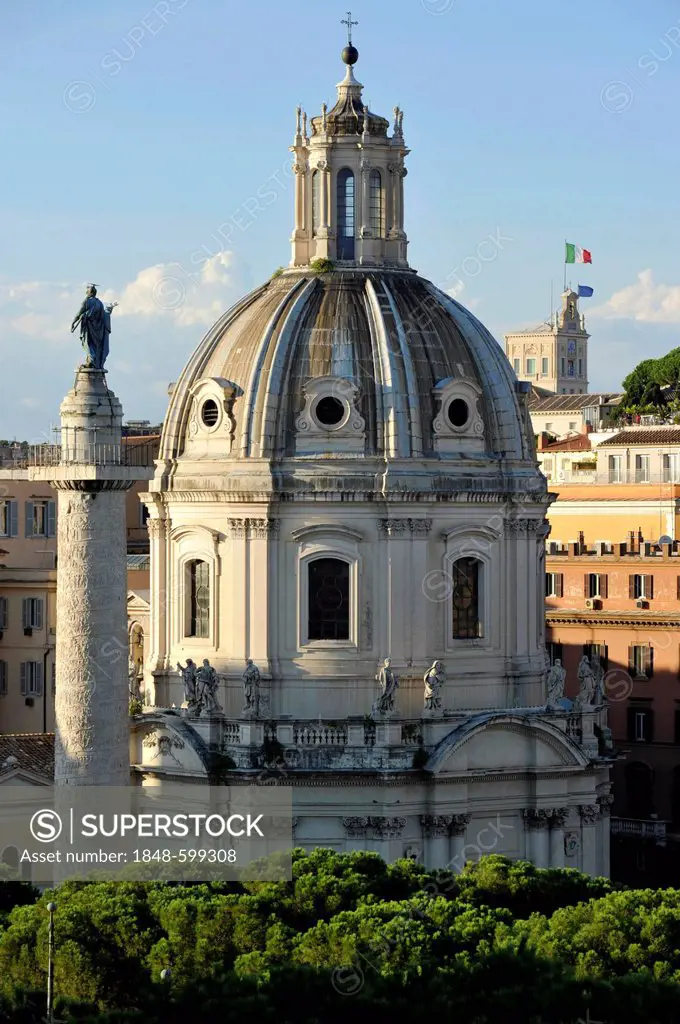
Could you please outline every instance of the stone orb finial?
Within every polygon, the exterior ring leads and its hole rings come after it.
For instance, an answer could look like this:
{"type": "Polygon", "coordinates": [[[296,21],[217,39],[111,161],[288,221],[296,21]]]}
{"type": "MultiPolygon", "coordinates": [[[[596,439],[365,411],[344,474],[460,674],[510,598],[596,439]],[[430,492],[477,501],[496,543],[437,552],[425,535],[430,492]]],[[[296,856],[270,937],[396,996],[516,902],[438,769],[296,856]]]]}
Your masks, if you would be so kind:
{"type": "Polygon", "coordinates": [[[341,58],[344,63],[348,65],[355,65],[359,58],[359,53],[357,49],[354,45],[350,44],[342,49],[341,58]]]}

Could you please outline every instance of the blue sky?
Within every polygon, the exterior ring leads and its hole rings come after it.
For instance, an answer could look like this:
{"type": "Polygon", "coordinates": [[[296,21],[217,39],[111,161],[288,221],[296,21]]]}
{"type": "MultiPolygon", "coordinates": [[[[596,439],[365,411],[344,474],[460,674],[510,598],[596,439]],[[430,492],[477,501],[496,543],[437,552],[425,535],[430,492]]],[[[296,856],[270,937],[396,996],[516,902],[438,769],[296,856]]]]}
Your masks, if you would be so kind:
{"type": "MultiPolygon", "coordinates": [[[[343,7],[315,0],[244,4],[214,0],[119,0],[113,5],[76,0],[24,0],[2,4],[0,42],[0,112],[4,138],[0,184],[0,436],[39,440],[49,432],[80,356],[79,342],[68,332],[86,281],[93,280],[121,306],[115,313],[108,383],[123,401],[126,417],[159,420],[165,411],[167,388],[218,313],[288,260],[293,201],[288,166],[297,103],[316,114],[342,75],[343,7]],[[211,256],[205,270],[197,274],[197,253],[211,256]]],[[[679,344],[680,298],[677,99],[680,94],[680,9],[670,0],[552,0],[356,0],[354,37],[361,55],[356,71],[372,109],[389,117],[395,103],[403,108],[409,172],[406,184],[406,221],[412,266],[437,283],[444,283],[501,338],[504,331],[537,323],[549,314],[550,281],[560,290],[564,238],[593,250],[594,263],[579,278],[596,288],[588,313],[591,390],[614,389],[635,362],[679,344]],[[504,241],[497,257],[478,272],[474,255],[481,240],[499,234],[504,241]]]]}

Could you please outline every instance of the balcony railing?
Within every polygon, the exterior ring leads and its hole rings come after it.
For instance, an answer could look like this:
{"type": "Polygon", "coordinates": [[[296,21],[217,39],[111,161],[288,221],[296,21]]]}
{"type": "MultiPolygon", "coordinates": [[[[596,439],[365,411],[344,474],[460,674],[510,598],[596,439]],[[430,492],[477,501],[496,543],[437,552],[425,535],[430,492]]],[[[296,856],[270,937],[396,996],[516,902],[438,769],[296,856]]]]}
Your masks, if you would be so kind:
{"type": "Polygon", "coordinates": [[[30,446],[27,465],[35,467],[48,467],[81,465],[94,466],[153,466],[157,450],[157,442],[129,445],[131,444],[79,443],[73,444],[62,444],[30,446]]]}
{"type": "Polygon", "coordinates": [[[669,822],[662,820],[619,818],[611,817],[611,831],[612,835],[636,838],[652,839],[659,843],[665,843],[667,834],[667,826],[669,822]]]}

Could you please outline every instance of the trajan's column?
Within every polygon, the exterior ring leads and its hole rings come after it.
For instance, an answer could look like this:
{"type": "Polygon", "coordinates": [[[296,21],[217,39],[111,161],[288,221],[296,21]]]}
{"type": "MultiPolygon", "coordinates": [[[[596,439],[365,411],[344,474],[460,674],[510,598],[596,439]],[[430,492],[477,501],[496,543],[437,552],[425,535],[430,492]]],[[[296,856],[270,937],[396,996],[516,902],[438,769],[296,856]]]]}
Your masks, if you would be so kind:
{"type": "Polygon", "coordinates": [[[58,493],[58,561],[55,717],[55,786],[128,786],[129,779],[128,649],[126,619],[127,582],[125,493],[136,480],[148,477],[148,468],[128,466],[122,441],[122,405],[107,387],[103,365],[107,354],[111,310],[99,301],[92,285],[73,326],[80,323],[82,340],[89,357],[77,370],[74,385],[61,404],[61,445],[34,452],[32,478],[49,481],[58,493]]]}

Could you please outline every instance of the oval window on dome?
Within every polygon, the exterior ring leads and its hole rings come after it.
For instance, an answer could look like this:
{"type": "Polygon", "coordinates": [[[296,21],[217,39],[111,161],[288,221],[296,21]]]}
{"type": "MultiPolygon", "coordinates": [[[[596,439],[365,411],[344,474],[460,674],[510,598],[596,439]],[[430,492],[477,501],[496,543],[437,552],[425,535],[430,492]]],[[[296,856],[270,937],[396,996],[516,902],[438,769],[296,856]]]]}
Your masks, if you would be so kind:
{"type": "Polygon", "coordinates": [[[212,399],[207,399],[203,404],[201,410],[201,417],[203,424],[207,427],[211,427],[215,426],[219,418],[219,410],[216,402],[212,399]]]}
{"type": "Polygon", "coordinates": [[[346,410],[345,404],[336,397],[328,395],[319,400],[316,404],[314,411],[315,417],[320,424],[328,429],[339,425],[345,416],[346,410]]]}
{"type": "Polygon", "coordinates": [[[449,404],[447,411],[447,416],[450,423],[454,428],[463,428],[467,423],[470,416],[469,406],[462,398],[454,398],[449,404]]]}

